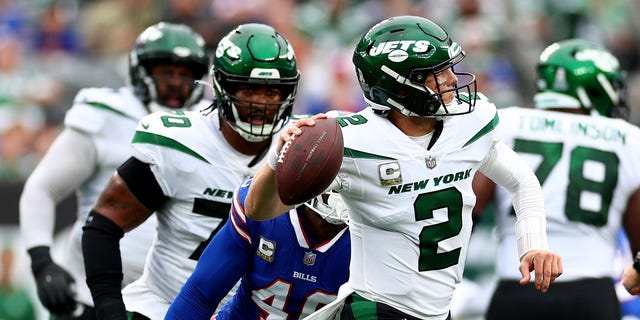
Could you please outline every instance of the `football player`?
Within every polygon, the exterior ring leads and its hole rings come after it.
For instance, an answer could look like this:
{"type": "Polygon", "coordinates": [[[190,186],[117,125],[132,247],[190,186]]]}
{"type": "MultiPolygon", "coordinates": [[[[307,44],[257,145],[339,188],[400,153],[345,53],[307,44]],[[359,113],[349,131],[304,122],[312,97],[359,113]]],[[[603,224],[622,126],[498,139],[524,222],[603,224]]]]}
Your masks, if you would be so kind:
{"type": "MultiPolygon", "coordinates": [[[[30,255],[40,301],[54,315],[60,317],[74,312],[76,319],[94,319],[93,301],[86,283],[81,250],[82,229],[88,213],[100,192],[117,167],[131,155],[130,142],[138,121],[150,112],[162,109],[171,110],[207,107],[206,101],[201,100],[203,89],[195,83],[207,74],[210,62],[202,37],[185,25],[162,22],[149,27],[138,36],[129,56],[129,85],[119,88],[86,88],[79,91],[66,115],[64,128],[25,184],[20,201],[20,227],[30,255]],[[78,201],[77,218],[68,236],[60,245],[60,256],[52,258],[49,251],[53,243],[53,233],[55,217],[55,206],[74,190],[78,201]]],[[[150,219],[137,230],[127,235],[120,244],[125,284],[132,282],[142,274],[145,258],[155,233],[155,219],[150,219]]]]}
{"type": "MultiPolygon", "coordinates": [[[[354,49],[353,61],[368,107],[355,114],[338,118],[342,128],[345,148],[342,166],[331,188],[340,193],[348,209],[351,246],[350,278],[341,293],[335,303],[311,315],[309,319],[327,319],[334,307],[344,303],[341,319],[448,319],[453,291],[462,277],[472,225],[471,214],[475,199],[471,184],[474,173],[481,171],[507,187],[515,194],[517,244],[510,248],[522,258],[511,266],[521,271],[521,282],[528,283],[531,278],[530,271],[535,271],[535,285],[543,293],[562,272],[561,258],[547,249],[544,206],[540,186],[532,171],[513,151],[498,140],[495,131],[498,120],[495,106],[483,95],[477,92],[473,74],[455,72],[453,67],[465,57],[462,48],[450,39],[446,31],[430,20],[414,16],[398,16],[380,22],[366,33],[354,49]]],[[[274,184],[274,169],[277,155],[273,153],[255,177],[245,201],[245,214],[254,220],[268,219],[290,208],[279,201],[274,184]]],[[[280,146],[302,131],[299,126],[312,124],[317,116],[299,121],[280,134],[280,146]]]]}
{"type": "Polygon", "coordinates": [[[485,177],[478,175],[475,185],[478,196],[476,215],[493,199],[496,204],[496,220],[499,243],[496,256],[496,270],[499,281],[489,306],[486,319],[621,319],[620,305],[614,287],[614,258],[616,250],[616,236],[623,226],[629,233],[629,239],[634,253],[640,249],[640,193],[640,129],[622,119],[628,112],[625,100],[625,82],[618,60],[602,46],[582,39],[569,39],[549,45],[540,55],[537,67],[537,92],[534,98],[534,108],[511,107],[499,110],[501,121],[501,139],[523,157],[534,170],[542,186],[547,209],[548,237],[554,248],[562,256],[565,272],[549,295],[540,295],[529,287],[518,285],[518,275],[512,267],[520,258],[509,250],[517,240],[512,234],[515,217],[511,206],[512,198],[501,188],[497,188],[485,177]]]}
{"type": "Polygon", "coordinates": [[[234,190],[244,179],[253,175],[261,165],[271,145],[279,142],[271,137],[287,124],[291,113],[299,77],[294,51],[288,41],[271,27],[263,24],[244,24],[237,27],[220,41],[215,52],[212,73],[216,97],[212,107],[203,111],[167,112],[154,113],[140,120],[132,141],[133,156],[121,165],[102,192],[90,213],[84,228],[82,242],[87,280],[100,319],[127,319],[126,308],[134,319],[163,319],[169,306],[193,270],[205,246],[222,227],[228,216],[234,190]],[[120,292],[121,272],[118,245],[119,239],[155,213],[158,221],[157,235],[148,257],[143,276],[120,292]]]}
{"type": "Polygon", "coordinates": [[[347,280],[350,254],[349,235],[346,223],[348,216],[339,194],[329,192],[319,196],[274,219],[266,221],[254,221],[245,216],[244,200],[252,180],[247,180],[234,194],[234,201],[227,221],[205,250],[195,270],[170,307],[165,319],[210,319],[217,305],[238,280],[243,279],[233,299],[218,311],[215,319],[301,319],[334,300],[340,286],[347,280]]]}

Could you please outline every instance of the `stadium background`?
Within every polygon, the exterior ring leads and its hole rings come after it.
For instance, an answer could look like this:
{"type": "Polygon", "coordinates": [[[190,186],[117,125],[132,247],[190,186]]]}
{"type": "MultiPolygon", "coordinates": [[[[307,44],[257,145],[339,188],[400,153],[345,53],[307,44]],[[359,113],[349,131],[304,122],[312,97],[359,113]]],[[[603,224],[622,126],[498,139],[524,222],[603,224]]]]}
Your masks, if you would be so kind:
{"type": "MultiPolygon", "coordinates": [[[[273,25],[291,41],[297,54],[302,78],[294,113],[313,113],[335,108],[357,111],[364,106],[350,60],[354,44],[371,25],[389,16],[405,14],[422,15],[442,24],[468,53],[462,67],[478,75],[478,87],[500,107],[513,105],[530,106],[534,88],[536,55],[549,43],[571,37],[580,37],[602,43],[616,55],[628,72],[629,101],[631,108],[631,123],[640,124],[640,78],[639,74],[640,30],[640,2],[632,0],[458,0],[452,1],[374,0],[44,0],[0,0],[0,248],[12,251],[16,259],[9,265],[0,265],[12,285],[26,290],[34,297],[34,288],[29,269],[29,263],[17,231],[19,197],[23,183],[60,130],[64,115],[78,89],[93,86],[118,87],[127,80],[127,54],[136,36],[147,26],[162,20],[188,24],[204,36],[210,49],[235,25],[246,22],[261,22],[273,25]]],[[[466,305],[465,311],[481,311],[492,290],[493,255],[495,251],[491,214],[486,214],[473,235],[468,266],[464,276],[469,280],[456,298],[454,307],[466,305]]],[[[75,201],[72,195],[60,205],[55,231],[62,234],[74,218],[75,201]]]]}

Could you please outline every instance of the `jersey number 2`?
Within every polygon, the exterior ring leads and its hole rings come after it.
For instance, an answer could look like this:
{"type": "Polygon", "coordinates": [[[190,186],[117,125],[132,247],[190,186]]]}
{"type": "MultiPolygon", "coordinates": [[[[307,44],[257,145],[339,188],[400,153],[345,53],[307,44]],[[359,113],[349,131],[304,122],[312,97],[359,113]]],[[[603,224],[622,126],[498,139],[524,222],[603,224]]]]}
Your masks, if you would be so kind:
{"type": "Polygon", "coordinates": [[[454,265],[458,263],[461,249],[460,247],[446,252],[438,252],[438,243],[459,234],[462,228],[462,212],[463,204],[462,195],[458,189],[452,187],[428,193],[420,194],[414,202],[415,221],[425,220],[434,218],[434,212],[443,211],[448,215],[448,221],[428,226],[423,227],[419,236],[420,242],[419,271],[426,271],[443,269],[454,265]]]}

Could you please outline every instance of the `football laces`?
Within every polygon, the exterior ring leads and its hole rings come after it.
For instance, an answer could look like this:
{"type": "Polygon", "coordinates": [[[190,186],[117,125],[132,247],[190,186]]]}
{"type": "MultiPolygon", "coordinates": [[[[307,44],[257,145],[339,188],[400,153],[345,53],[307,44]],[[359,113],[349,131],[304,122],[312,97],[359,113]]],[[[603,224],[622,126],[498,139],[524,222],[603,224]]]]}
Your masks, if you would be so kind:
{"type": "Polygon", "coordinates": [[[290,146],[295,139],[296,136],[293,133],[290,137],[290,140],[285,143],[282,148],[279,154],[278,158],[277,163],[283,163],[284,161],[284,157],[285,157],[287,152],[290,147],[290,146]]]}

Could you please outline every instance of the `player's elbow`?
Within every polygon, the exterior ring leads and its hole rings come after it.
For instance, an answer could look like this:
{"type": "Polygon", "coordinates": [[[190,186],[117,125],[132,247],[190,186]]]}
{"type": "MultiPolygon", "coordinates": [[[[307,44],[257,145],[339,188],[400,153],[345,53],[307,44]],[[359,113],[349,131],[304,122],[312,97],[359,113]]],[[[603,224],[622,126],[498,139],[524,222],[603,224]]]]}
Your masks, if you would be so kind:
{"type": "Polygon", "coordinates": [[[258,220],[256,221],[264,220],[268,220],[274,216],[273,209],[279,205],[275,201],[271,200],[271,201],[257,199],[254,197],[248,196],[245,200],[244,206],[245,210],[245,215],[253,220],[258,220]]]}

